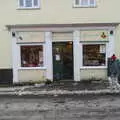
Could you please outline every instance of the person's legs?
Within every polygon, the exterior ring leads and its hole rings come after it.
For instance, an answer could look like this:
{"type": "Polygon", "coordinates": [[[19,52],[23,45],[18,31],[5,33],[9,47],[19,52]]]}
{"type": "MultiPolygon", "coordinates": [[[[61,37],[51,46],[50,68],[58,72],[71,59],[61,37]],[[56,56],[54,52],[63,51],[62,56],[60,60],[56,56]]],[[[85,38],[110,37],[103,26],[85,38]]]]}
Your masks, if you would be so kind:
{"type": "Polygon", "coordinates": [[[118,78],[116,77],[114,82],[116,90],[120,90],[120,84],[118,82],[118,78]]]}
{"type": "Polygon", "coordinates": [[[114,77],[112,76],[110,77],[108,77],[109,85],[110,85],[110,89],[113,90],[115,89],[114,86],[115,88],[114,83],[114,77]]]}

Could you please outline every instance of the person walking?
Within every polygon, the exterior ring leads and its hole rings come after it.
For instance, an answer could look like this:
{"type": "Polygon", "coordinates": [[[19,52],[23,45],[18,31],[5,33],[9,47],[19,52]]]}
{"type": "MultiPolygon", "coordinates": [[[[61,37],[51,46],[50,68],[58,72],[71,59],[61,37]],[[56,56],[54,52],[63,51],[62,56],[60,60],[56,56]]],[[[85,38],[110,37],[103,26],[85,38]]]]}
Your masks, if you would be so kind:
{"type": "Polygon", "coordinates": [[[120,72],[120,62],[115,55],[114,53],[111,57],[111,61],[109,62],[111,62],[110,66],[109,70],[110,68],[110,77],[108,78],[111,90],[119,90],[120,92],[120,84],[118,82],[118,78],[120,74],[119,70],[120,72]]]}

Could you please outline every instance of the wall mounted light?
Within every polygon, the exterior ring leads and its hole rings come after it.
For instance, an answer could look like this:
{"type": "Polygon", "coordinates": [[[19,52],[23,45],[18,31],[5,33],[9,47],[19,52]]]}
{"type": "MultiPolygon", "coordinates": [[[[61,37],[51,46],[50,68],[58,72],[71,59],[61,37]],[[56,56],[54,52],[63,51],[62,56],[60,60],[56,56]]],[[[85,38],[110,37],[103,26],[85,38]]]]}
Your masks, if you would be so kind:
{"type": "Polygon", "coordinates": [[[12,32],[12,37],[15,37],[16,36],[15,32],[12,32]]]}
{"type": "Polygon", "coordinates": [[[112,29],[110,32],[110,35],[113,35],[114,33],[112,29]]]}
{"type": "Polygon", "coordinates": [[[23,39],[20,35],[19,38],[20,40],[24,40],[23,39]]]}

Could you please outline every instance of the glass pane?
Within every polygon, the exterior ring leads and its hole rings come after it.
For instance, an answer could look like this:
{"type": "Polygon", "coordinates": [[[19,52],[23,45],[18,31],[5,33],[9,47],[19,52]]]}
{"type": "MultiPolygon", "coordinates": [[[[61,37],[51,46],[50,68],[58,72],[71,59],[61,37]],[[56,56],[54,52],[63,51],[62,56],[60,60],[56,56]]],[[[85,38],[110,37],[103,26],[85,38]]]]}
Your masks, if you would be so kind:
{"type": "Polygon", "coordinates": [[[38,6],[38,0],[37,0],[32,1],[34,2],[34,6],[38,6]]]}
{"type": "Polygon", "coordinates": [[[25,7],[32,7],[32,0],[26,0],[25,3],[25,7]]]}
{"type": "Polygon", "coordinates": [[[85,6],[83,5],[88,5],[88,0],[81,0],[81,5],[82,5],[85,6]]]}
{"type": "Polygon", "coordinates": [[[43,65],[43,46],[41,45],[39,46],[21,46],[21,66],[24,67],[42,67],[43,65]]]}
{"type": "Polygon", "coordinates": [[[79,5],[79,1],[81,0],[75,0],[75,5],[79,5]]]}
{"type": "Polygon", "coordinates": [[[24,0],[19,0],[19,6],[22,7],[24,6],[24,0]]]}
{"type": "Polygon", "coordinates": [[[95,0],[90,0],[90,6],[94,6],[95,4],[95,0]]]}
{"type": "Polygon", "coordinates": [[[97,44],[95,45],[83,45],[83,66],[105,66],[106,62],[105,64],[106,59],[105,61],[106,55],[106,48],[105,44],[97,44]]]}

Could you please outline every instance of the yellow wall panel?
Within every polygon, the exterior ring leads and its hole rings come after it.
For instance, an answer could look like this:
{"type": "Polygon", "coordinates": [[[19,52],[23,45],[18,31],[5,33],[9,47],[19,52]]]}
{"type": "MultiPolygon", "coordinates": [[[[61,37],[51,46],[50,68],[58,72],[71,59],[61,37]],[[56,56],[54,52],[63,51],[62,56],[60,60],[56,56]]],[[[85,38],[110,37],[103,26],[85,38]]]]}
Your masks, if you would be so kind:
{"type": "Polygon", "coordinates": [[[4,26],[0,26],[0,69],[4,68],[5,69],[11,68],[12,66],[12,41],[10,32],[7,31],[9,30],[6,30],[4,26]]]}
{"type": "Polygon", "coordinates": [[[73,41],[73,33],[61,32],[55,32],[53,33],[52,34],[52,40],[55,41],[73,41]]]}
{"type": "Polygon", "coordinates": [[[107,80],[107,70],[105,69],[81,69],[80,72],[80,76],[81,80],[85,80],[94,79],[95,78],[96,79],[100,79],[107,80]]]}
{"type": "Polygon", "coordinates": [[[44,32],[19,32],[18,35],[17,42],[21,43],[22,42],[44,42],[45,40],[44,36],[44,32]],[[21,38],[21,39],[20,40],[20,38],[21,38]]]}
{"type": "Polygon", "coordinates": [[[108,31],[106,30],[87,30],[85,31],[81,31],[80,34],[81,38],[80,41],[108,41],[109,40],[108,31]]]}
{"type": "Polygon", "coordinates": [[[120,0],[97,0],[97,7],[93,8],[74,8],[73,5],[73,0],[40,0],[40,9],[34,9],[36,10],[31,9],[27,10],[26,9],[22,10],[16,8],[18,8],[18,0],[1,0],[0,9],[0,15],[2,16],[0,22],[0,23],[5,25],[8,24],[31,24],[62,24],[81,23],[101,23],[120,22],[120,16],[118,15],[119,11],[120,0]]]}
{"type": "MultiPolygon", "coordinates": [[[[11,48],[12,38],[8,31],[5,29],[5,25],[12,25],[23,24],[27,25],[36,24],[63,24],[86,23],[116,23],[114,22],[120,23],[120,17],[119,13],[120,9],[120,0],[97,0],[97,7],[93,8],[74,8],[73,5],[73,0],[40,0],[40,9],[34,9],[25,10],[27,9],[22,10],[18,9],[18,0],[0,0],[1,4],[0,5],[0,16],[1,14],[0,21],[0,68],[12,68],[12,50],[11,48]]],[[[120,43],[120,26],[116,28],[115,47],[115,51],[118,57],[119,56],[120,57],[119,47],[120,43]]]]}
{"type": "Polygon", "coordinates": [[[115,36],[115,52],[116,56],[120,59],[120,24],[116,29],[115,34],[114,32],[115,36]]]}
{"type": "Polygon", "coordinates": [[[36,82],[41,81],[45,81],[45,72],[46,74],[45,70],[27,70],[23,69],[25,70],[19,70],[18,72],[18,76],[19,82],[26,82],[30,81],[28,82],[33,81],[31,82],[36,81],[34,82],[38,81],[36,82]]]}

